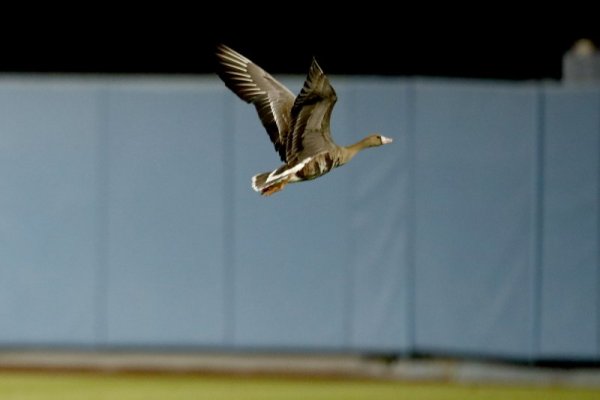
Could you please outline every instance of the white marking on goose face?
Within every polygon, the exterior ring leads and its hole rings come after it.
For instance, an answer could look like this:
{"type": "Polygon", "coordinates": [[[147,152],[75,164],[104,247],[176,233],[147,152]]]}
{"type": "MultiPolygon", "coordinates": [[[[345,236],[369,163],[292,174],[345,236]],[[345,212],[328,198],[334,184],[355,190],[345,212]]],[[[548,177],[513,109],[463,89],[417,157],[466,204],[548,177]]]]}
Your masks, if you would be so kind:
{"type": "Polygon", "coordinates": [[[393,142],[393,140],[394,139],[390,138],[384,136],[381,136],[381,140],[382,144],[388,144],[393,142]]]}

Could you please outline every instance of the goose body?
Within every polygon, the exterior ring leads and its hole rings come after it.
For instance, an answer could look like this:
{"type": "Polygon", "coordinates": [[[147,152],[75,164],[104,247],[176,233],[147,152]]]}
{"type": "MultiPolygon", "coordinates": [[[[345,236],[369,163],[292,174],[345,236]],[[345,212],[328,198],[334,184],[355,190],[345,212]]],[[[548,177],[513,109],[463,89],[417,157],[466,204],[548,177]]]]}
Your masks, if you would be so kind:
{"type": "Polygon", "coordinates": [[[330,129],[330,117],[337,98],[335,91],[314,58],[300,93],[296,96],[286,87],[261,68],[239,53],[224,45],[218,45],[216,54],[219,63],[218,74],[228,88],[245,101],[255,105],[258,115],[283,163],[280,167],[272,171],[259,174],[252,177],[252,188],[263,195],[270,195],[283,189],[287,184],[315,179],[348,162],[360,151],[366,148],[391,143],[392,139],[376,134],[371,135],[350,146],[339,146],[332,139],[330,129]]]}

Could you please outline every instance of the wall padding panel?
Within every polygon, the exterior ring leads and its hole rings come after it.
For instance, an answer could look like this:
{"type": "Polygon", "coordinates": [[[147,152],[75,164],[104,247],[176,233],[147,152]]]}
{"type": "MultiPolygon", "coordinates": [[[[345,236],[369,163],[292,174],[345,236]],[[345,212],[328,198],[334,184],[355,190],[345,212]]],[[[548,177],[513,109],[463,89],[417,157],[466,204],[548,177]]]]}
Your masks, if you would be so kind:
{"type": "MultiPolygon", "coordinates": [[[[250,180],[253,175],[277,168],[281,163],[253,107],[230,95],[235,109],[234,150],[235,169],[234,194],[235,248],[235,344],[242,347],[254,346],[263,348],[334,349],[347,346],[347,327],[350,321],[347,306],[349,275],[350,271],[348,247],[349,207],[348,203],[350,172],[348,165],[316,180],[288,185],[284,190],[269,197],[263,197],[251,189],[250,180]]],[[[349,109],[347,91],[342,83],[333,82],[340,98],[332,114],[332,129],[334,138],[341,142],[346,142],[351,128],[347,126],[349,109]]],[[[296,94],[301,88],[302,80],[282,80],[296,94]]]]}
{"type": "Polygon", "coordinates": [[[588,358],[599,355],[599,304],[600,232],[599,228],[600,180],[600,95],[598,91],[549,87],[545,92],[544,146],[543,225],[541,334],[540,349],[542,357],[555,358],[571,357],[578,358],[588,358]]]}
{"type": "Polygon", "coordinates": [[[95,282],[97,272],[98,202],[98,99],[95,86],[66,82],[11,83],[3,82],[0,88],[0,344],[67,344],[86,345],[95,343],[97,323],[96,303],[97,289],[95,282]]]}
{"type": "Polygon", "coordinates": [[[366,150],[357,156],[346,168],[351,180],[349,201],[350,229],[350,264],[352,268],[352,295],[350,302],[352,313],[351,337],[353,346],[358,349],[395,352],[406,351],[411,344],[411,297],[412,274],[409,256],[411,195],[410,190],[409,119],[409,88],[403,80],[391,79],[383,81],[366,79],[352,83],[352,111],[350,115],[351,133],[356,141],[366,134],[377,133],[393,138],[394,142],[379,148],[366,150]]]}
{"type": "Polygon", "coordinates": [[[535,294],[534,275],[536,268],[537,146],[538,142],[537,93],[534,86],[512,84],[423,82],[417,83],[415,91],[416,189],[415,195],[416,215],[416,267],[416,312],[415,338],[417,350],[527,357],[532,355],[535,328],[534,309],[535,294]]]}
{"type": "Polygon", "coordinates": [[[225,240],[223,228],[224,212],[223,148],[226,144],[224,91],[219,86],[185,82],[169,84],[136,84],[113,86],[108,93],[107,128],[108,140],[107,255],[108,266],[107,343],[114,344],[198,345],[223,344],[226,325],[224,267],[225,240]]]}

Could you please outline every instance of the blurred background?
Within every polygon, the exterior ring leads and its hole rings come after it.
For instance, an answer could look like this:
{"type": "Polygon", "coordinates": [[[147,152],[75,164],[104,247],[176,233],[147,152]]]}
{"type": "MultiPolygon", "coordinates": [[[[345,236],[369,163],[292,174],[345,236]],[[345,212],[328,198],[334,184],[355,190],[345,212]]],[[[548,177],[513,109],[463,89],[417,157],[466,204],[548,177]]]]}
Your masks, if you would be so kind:
{"type": "Polygon", "coordinates": [[[208,13],[166,13],[160,18],[112,9],[96,10],[57,20],[23,21],[5,28],[0,73],[0,350],[5,352],[38,350],[239,352],[244,353],[347,354],[392,360],[428,357],[499,360],[522,364],[597,366],[600,357],[600,77],[598,24],[578,19],[558,25],[542,17],[521,21],[512,19],[432,21],[428,16],[385,10],[345,14],[300,8],[295,16],[267,17],[255,9],[238,22],[224,9],[208,13]],[[328,75],[339,97],[332,119],[333,137],[341,144],[349,144],[374,131],[394,138],[393,145],[365,152],[352,163],[316,181],[292,186],[268,199],[252,191],[249,178],[280,163],[253,109],[229,92],[214,73],[214,45],[222,41],[269,71],[297,94],[313,55],[328,75]]]}

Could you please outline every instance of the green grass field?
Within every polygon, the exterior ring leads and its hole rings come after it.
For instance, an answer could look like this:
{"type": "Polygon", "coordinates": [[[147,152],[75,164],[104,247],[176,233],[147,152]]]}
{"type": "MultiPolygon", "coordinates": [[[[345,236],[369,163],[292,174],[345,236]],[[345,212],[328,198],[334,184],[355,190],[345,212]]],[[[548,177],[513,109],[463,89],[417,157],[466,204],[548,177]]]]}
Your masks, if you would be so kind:
{"type": "Polygon", "coordinates": [[[560,400],[565,399],[600,399],[600,390],[535,387],[480,386],[425,383],[421,384],[396,382],[341,380],[314,380],[263,378],[203,377],[195,375],[171,375],[165,374],[143,375],[75,373],[0,372],[0,400],[72,400],[76,399],[95,400],[165,400],[192,399],[225,400],[315,399],[340,400],[388,400],[417,399],[422,400],[509,399],[513,400],[526,399],[560,400]]]}

